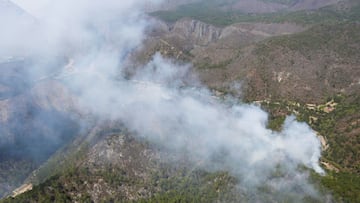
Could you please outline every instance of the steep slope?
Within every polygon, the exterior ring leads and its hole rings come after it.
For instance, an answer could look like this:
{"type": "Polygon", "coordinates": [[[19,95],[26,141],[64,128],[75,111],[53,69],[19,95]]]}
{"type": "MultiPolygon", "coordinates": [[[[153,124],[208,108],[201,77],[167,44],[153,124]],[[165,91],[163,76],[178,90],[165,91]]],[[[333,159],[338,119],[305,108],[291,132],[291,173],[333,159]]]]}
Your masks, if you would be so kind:
{"type": "Polygon", "coordinates": [[[324,154],[327,160],[341,168],[343,172],[349,172],[353,175],[334,175],[335,182],[325,182],[326,185],[345,196],[343,191],[353,191],[348,193],[353,201],[358,200],[357,190],[359,182],[358,159],[355,154],[359,151],[359,127],[358,122],[359,118],[357,106],[359,101],[357,97],[360,92],[359,83],[360,73],[359,60],[360,28],[358,22],[349,24],[325,25],[315,27],[303,33],[281,37],[277,37],[261,43],[253,47],[251,46],[240,51],[240,57],[226,66],[201,70],[199,74],[203,81],[213,88],[226,91],[230,91],[233,81],[238,81],[246,92],[244,96],[251,101],[257,100],[278,101],[295,101],[304,104],[323,104],[335,97],[339,94],[349,99],[338,100],[339,105],[334,112],[318,115],[314,111],[302,110],[289,111],[285,108],[295,109],[290,105],[282,104],[278,108],[274,101],[268,109],[274,109],[274,115],[281,116],[285,114],[300,112],[301,117],[327,138],[330,147],[324,154]],[[357,181],[346,186],[340,182],[347,181],[352,178],[357,181]]]}
{"type": "MultiPolygon", "coordinates": [[[[226,198],[229,200],[234,200],[238,197],[231,192],[235,190],[234,185],[236,181],[226,173],[219,172],[214,174],[199,170],[196,170],[195,166],[186,161],[185,156],[181,158],[169,153],[165,153],[154,145],[150,144],[144,140],[128,133],[120,129],[115,131],[113,126],[119,127],[119,123],[114,123],[114,126],[108,124],[99,126],[100,131],[96,130],[91,132],[92,138],[87,137],[86,141],[68,146],[73,149],[71,154],[61,158],[62,162],[53,166],[49,165],[52,160],[40,169],[37,174],[43,173],[45,168],[60,167],[64,168],[59,173],[37,186],[32,191],[18,197],[14,200],[10,198],[3,201],[5,202],[18,201],[34,202],[61,201],[77,201],[84,202],[88,201],[99,202],[107,201],[118,202],[152,201],[156,202],[161,201],[172,201],[178,198],[190,201],[207,201],[226,198]],[[212,181],[217,184],[216,189],[212,185],[212,181]]],[[[55,156],[63,156],[59,154],[55,156]]]]}
{"type": "Polygon", "coordinates": [[[59,83],[53,80],[46,80],[39,82],[34,82],[28,77],[26,69],[31,65],[23,60],[16,60],[0,64],[0,69],[2,73],[0,77],[0,86],[2,87],[0,91],[0,158],[0,196],[2,196],[20,185],[29,174],[61,146],[65,144],[75,135],[79,128],[76,120],[80,118],[74,107],[74,102],[70,93],[59,83]]]}
{"type": "Polygon", "coordinates": [[[147,31],[148,37],[145,41],[144,49],[140,49],[134,56],[134,63],[145,62],[151,59],[152,55],[158,51],[165,56],[176,58],[181,60],[190,61],[197,66],[218,66],[225,63],[229,63],[232,58],[237,57],[239,49],[248,45],[271,37],[304,31],[308,27],[289,23],[273,23],[269,24],[263,23],[239,23],[224,27],[219,27],[196,20],[186,18],[178,21],[173,24],[167,24],[157,20],[153,29],[147,31]]]}
{"type": "MultiPolygon", "coordinates": [[[[172,57],[182,56],[183,60],[190,61],[195,65],[195,69],[203,83],[223,94],[231,93],[237,97],[241,97],[248,101],[257,101],[272,113],[273,122],[269,125],[280,129],[285,114],[296,114],[300,120],[306,121],[324,137],[324,145],[327,150],[324,153],[324,167],[328,168],[330,175],[320,180],[324,185],[331,189],[340,200],[353,202],[359,201],[359,173],[358,166],[359,160],[356,155],[359,151],[359,112],[358,107],[360,88],[359,84],[360,72],[359,60],[360,30],[358,18],[354,18],[358,13],[359,3],[350,2],[339,7],[346,10],[349,22],[339,22],[343,17],[342,13],[329,23],[316,25],[306,31],[290,35],[278,36],[253,44],[247,42],[255,42],[241,34],[235,35],[240,38],[230,37],[232,43],[225,47],[221,40],[217,39],[205,46],[191,46],[181,47],[177,40],[182,37],[167,38],[162,35],[161,39],[166,39],[166,43],[154,49],[172,57]],[[245,43],[241,43],[243,39],[245,43]]],[[[226,26],[224,30],[230,29],[226,26]]],[[[250,23],[250,27],[255,25],[250,23]]],[[[188,40],[193,40],[190,36],[188,40]]]]}
{"type": "MultiPolygon", "coordinates": [[[[84,202],[90,201],[95,202],[172,202],[176,201],[195,202],[223,202],[284,201],[304,202],[311,201],[318,202],[324,198],[321,193],[314,197],[306,196],[300,188],[296,194],[287,194],[261,188],[261,194],[255,195],[244,186],[239,185],[239,180],[233,177],[227,172],[223,171],[211,172],[202,170],[198,166],[203,163],[193,163],[188,160],[186,154],[181,155],[167,152],[153,144],[121,130],[107,134],[102,125],[103,133],[96,134],[94,143],[89,142],[84,148],[64,158],[66,166],[64,170],[36,187],[31,191],[15,198],[8,198],[1,202],[46,202],[50,201],[71,202],[77,201],[84,202]]],[[[55,167],[64,167],[58,163],[55,167]]]]}
{"type": "MultiPolygon", "coordinates": [[[[241,96],[249,101],[283,101],[295,101],[305,106],[310,104],[321,105],[340,95],[342,99],[337,101],[339,107],[331,113],[323,115],[318,115],[314,112],[304,111],[303,119],[309,123],[330,141],[330,148],[326,153],[328,158],[347,170],[357,174],[359,160],[355,155],[359,149],[358,130],[358,121],[359,117],[357,108],[360,89],[359,81],[360,75],[359,57],[360,49],[360,28],[358,23],[346,23],[344,24],[320,25],[301,33],[273,38],[244,48],[232,49],[240,54],[230,60],[226,59],[212,64],[203,63],[210,60],[200,60],[200,55],[195,55],[196,60],[201,61],[196,70],[203,82],[212,88],[239,96],[237,89],[233,89],[235,83],[241,84],[241,96]],[[319,120],[319,122],[312,121],[309,116],[319,120]]],[[[285,110],[285,114],[294,112],[285,110]]],[[[287,104],[282,104],[284,109],[287,104]]],[[[276,115],[282,115],[279,111],[276,115]]]]}
{"type": "Polygon", "coordinates": [[[138,59],[147,61],[154,52],[159,51],[165,55],[182,59],[186,61],[191,61],[196,67],[202,81],[210,87],[217,89],[227,89],[232,82],[240,80],[247,90],[247,97],[252,100],[260,100],[266,98],[282,98],[300,101],[307,103],[316,102],[321,103],[330,95],[342,94],[351,95],[358,92],[359,62],[358,52],[359,48],[359,23],[346,23],[326,24],[315,26],[305,31],[306,27],[290,24],[241,23],[221,28],[190,19],[183,19],[169,27],[161,22],[157,32],[150,32],[151,37],[146,41],[147,45],[144,50],[140,51],[138,59]],[[298,33],[290,35],[288,33],[298,33]]]}
{"type": "Polygon", "coordinates": [[[360,28],[357,23],[352,23],[348,24],[324,25],[318,26],[302,33],[287,36],[277,37],[261,43],[255,46],[251,46],[243,49],[239,49],[240,56],[227,65],[219,68],[207,68],[200,70],[200,74],[204,81],[211,87],[216,87],[219,82],[224,83],[236,80],[242,78],[245,86],[247,86],[247,95],[254,100],[260,100],[266,98],[285,98],[289,100],[295,100],[309,103],[314,102],[321,102],[329,95],[335,95],[340,93],[349,95],[359,91],[358,81],[359,75],[359,59],[358,55],[359,45],[359,37],[358,33],[360,28]],[[224,75],[225,79],[217,77],[220,72],[224,75]]]}

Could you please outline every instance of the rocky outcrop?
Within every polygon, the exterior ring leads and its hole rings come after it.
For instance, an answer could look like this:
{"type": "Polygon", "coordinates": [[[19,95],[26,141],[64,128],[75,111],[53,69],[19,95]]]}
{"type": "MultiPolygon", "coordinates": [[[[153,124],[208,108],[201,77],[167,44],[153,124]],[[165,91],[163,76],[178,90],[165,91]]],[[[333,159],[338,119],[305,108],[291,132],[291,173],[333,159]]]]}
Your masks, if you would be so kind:
{"type": "Polygon", "coordinates": [[[182,19],[184,20],[177,21],[174,25],[173,29],[171,31],[181,37],[192,41],[197,44],[202,45],[207,45],[210,43],[218,40],[221,34],[221,28],[218,28],[212,25],[207,24],[200,21],[189,19],[182,19]]]}
{"type": "Polygon", "coordinates": [[[237,47],[273,36],[288,34],[304,31],[306,27],[290,23],[283,23],[279,24],[273,23],[268,24],[262,23],[241,23],[235,24],[225,27],[217,27],[200,21],[187,18],[184,18],[172,24],[167,24],[158,20],[154,20],[154,28],[147,31],[147,36],[152,37],[147,40],[153,40],[154,38],[161,43],[165,41],[171,50],[177,49],[189,51],[197,47],[208,47],[212,44],[217,43],[224,47],[237,47]]]}

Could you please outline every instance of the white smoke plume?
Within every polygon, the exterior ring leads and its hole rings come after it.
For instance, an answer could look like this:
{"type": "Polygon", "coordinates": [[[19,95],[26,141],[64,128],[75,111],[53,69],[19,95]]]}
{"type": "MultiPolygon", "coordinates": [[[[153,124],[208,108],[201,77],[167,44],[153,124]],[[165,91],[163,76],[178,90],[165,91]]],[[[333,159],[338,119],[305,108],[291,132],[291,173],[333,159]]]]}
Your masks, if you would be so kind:
{"type": "MultiPolygon", "coordinates": [[[[241,179],[242,185],[257,188],[266,182],[279,190],[289,189],[300,182],[305,184],[304,190],[314,195],[316,191],[306,181],[303,173],[298,170],[299,166],[305,166],[319,173],[325,173],[318,164],[321,154],[320,143],[315,134],[306,124],[297,122],[294,117],[287,117],[282,132],[275,132],[267,129],[268,114],[256,106],[249,104],[226,104],[213,96],[206,87],[190,87],[188,79],[190,65],[180,65],[157,54],[153,58],[145,67],[139,68],[135,75],[126,79],[122,71],[128,66],[130,53],[141,46],[146,27],[151,25],[151,20],[142,12],[147,2],[139,0],[118,1],[114,0],[80,0],[76,1],[63,0],[49,3],[35,16],[40,16],[33,28],[27,28],[29,36],[13,38],[14,44],[7,41],[6,46],[11,46],[11,51],[21,50],[23,55],[32,57],[35,62],[34,69],[30,70],[34,78],[50,72],[54,73],[52,77],[61,81],[77,94],[83,107],[102,118],[120,120],[133,132],[174,152],[187,153],[194,162],[201,162],[200,166],[212,170],[227,170],[241,179]],[[48,68],[40,57],[50,57],[49,61],[58,61],[60,57],[69,62],[68,66],[52,66],[48,68]],[[270,180],[275,170],[283,170],[288,177],[280,180],[270,180]]],[[[7,22],[7,26],[11,28],[11,22],[7,22]]],[[[17,32],[19,28],[17,27],[12,31],[17,32]]]]}

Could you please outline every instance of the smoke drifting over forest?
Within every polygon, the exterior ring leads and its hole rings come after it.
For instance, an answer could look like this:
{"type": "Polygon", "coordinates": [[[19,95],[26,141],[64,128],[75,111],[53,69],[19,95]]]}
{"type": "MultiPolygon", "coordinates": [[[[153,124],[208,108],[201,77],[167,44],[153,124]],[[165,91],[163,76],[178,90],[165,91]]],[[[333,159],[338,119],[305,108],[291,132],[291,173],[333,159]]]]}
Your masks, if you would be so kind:
{"type": "Polygon", "coordinates": [[[305,124],[297,122],[294,117],[287,117],[282,132],[277,132],[267,129],[268,115],[257,106],[226,101],[214,97],[206,87],[200,85],[190,74],[191,64],[181,65],[158,54],[146,65],[138,68],[130,78],[124,73],[131,62],[130,55],[133,51],[140,48],[145,37],[144,30],[152,25],[152,21],[143,11],[145,4],[142,0],[123,1],[109,0],[81,0],[77,1],[63,0],[46,5],[30,22],[21,21],[29,18],[24,14],[14,17],[10,14],[1,26],[7,28],[0,42],[0,51],[2,56],[22,56],[30,59],[32,63],[27,72],[30,81],[36,81],[48,76],[59,81],[75,94],[80,107],[105,120],[110,119],[122,121],[129,130],[148,140],[177,153],[187,153],[191,161],[204,163],[199,167],[210,170],[227,170],[240,179],[240,183],[255,191],[257,187],[266,184],[280,191],[295,192],[295,188],[301,188],[301,192],[308,195],[317,196],[317,191],[306,181],[307,173],[299,171],[299,166],[305,166],[314,170],[318,173],[325,173],[318,164],[321,153],[320,143],[314,131],[305,124]],[[281,178],[273,178],[272,175],[276,170],[287,174],[281,178]]]}

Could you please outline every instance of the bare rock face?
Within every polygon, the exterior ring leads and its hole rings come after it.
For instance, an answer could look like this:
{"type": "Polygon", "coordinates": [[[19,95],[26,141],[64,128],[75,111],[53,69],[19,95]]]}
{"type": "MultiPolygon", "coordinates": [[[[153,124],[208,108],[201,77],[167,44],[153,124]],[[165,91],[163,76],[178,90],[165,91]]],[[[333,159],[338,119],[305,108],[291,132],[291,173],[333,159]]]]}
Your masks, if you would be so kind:
{"type": "Polygon", "coordinates": [[[305,102],[322,102],[327,95],[340,94],[352,94],[358,90],[358,56],[355,54],[359,44],[354,43],[359,27],[357,23],[334,26],[335,28],[327,26],[317,26],[311,28],[289,23],[276,24],[252,23],[240,23],[221,28],[214,27],[201,22],[188,19],[183,19],[173,25],[173,29],[148,39],[150,46],[146,46],[144,51],[149,59],[157,51],[166,56],[184,59],[191,62],[197,68],[196,72],[203,83],[214,89],[226,89],[235,81],[241,82],[243,91],[252,98],[256,100],[267,98],[283,98],[305,102]],[[266,39],[270,41],[260,42],[266,39]]]}
{"type": "Polygon", "coordinates": [[[186,38],[188,40],[190,40],[197,44],[205,46],[206,45],[219,39],[221,33],[221,29],[216,27],[212,25],[207,24],[200,21],[188,19],[184,19],[175,23],[174,28],[173,26],[172,32],[177,34],[178,36],[186,38]]]}
{"type": "Polygon", "coordinates": [[[134,63],[144,62],[149,60],[155,52],[160,52],[162,55],[186,61],[192,61],[194,65],[201,63],[215,64],[224,63],[239,54],[237,50],[252,43],[260,41],[270,37],[300,32],[308,29],[303,26],[290,23],[283,23],[279,24],[273,23],[269,24],[261,23],[241,23],[235,24],[225,27],[217,27],[197,20],[187,19],[182,19],[172,24],[167,24],[159,20],[154,20],[154,25],[153,29],[147,31],[148,38],[145,41],[143,49],[134,54],[134,63]]]}

